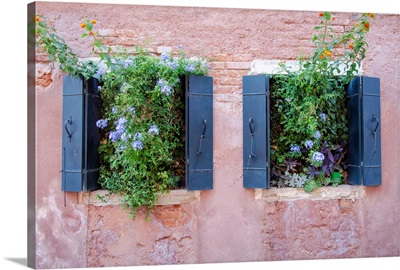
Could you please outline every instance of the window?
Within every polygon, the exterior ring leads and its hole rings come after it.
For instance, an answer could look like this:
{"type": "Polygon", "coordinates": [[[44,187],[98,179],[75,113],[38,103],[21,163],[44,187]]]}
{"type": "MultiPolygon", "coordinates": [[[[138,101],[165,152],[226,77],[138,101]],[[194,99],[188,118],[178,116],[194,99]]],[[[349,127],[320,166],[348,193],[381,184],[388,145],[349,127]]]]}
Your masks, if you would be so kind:
{"type": "MultiPolygon", "coordinates": [[[[349,135],[348,150],[349,148],[348,180],[349,184],[371,186],[381,184],[381,154],[380,137],[381,137],[379,125],[380,117],[380,83],[379,78],[360,76],[353,79],[348,86],[347,97],[349,135]]],[[[271,171],[270,156],[270,89],[269,76],[265,75],[251,75],[243,77],[243,186],[246,188],[269,188],[271,185],[270,169],[271,171]]]]}
{"type": "MultiPolygon", "coordinates": [[[[96,125],[96,121],[100,118],[100,109],[101,103],[98,91],[98,83],[96,79],[85,80],[81,77],[64,76],[63,89],[63,121],[62,144],[62,190],[69,192],[89,191],[101,188],[97,182],[99,175],[99,156],[98,151],[99,143],[99,129],[96,125]]],[[[213,92],[212,77],[195,75],[190,75],[180,80],[184,87],[185,111],[185,167],[186,181],[181,181],[181,185],[191,190],[213,189],[213,92]]]]}

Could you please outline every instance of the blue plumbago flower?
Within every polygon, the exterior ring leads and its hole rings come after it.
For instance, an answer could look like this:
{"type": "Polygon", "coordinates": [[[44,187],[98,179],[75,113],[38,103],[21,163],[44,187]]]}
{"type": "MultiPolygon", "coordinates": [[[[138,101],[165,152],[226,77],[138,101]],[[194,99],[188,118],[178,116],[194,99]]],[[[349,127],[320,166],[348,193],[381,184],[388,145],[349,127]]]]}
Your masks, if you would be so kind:
{"type": "Polygon", "coordinates": [[[143,145],[142,141],[138,140],[137,141],[133,141],[131,145],[134,150],[141,150],[143,149],[143,145]]]}
{"type": "Polygon", "coordinates": [[[172,92],[172,87],[170,86],[164,86],[161,90],[161,92],[166,94],[168,97],[172,92]]]}
{"type": "Polygon", "coordinates": [[[103,76],[104,70],[98,69],[96,73],[95,72],[95,77],[100,78],[101,78],[102,74],[103,76]]]}
{"type": "Polygon", "coordinates": [[[168,85],[166,81],[163,79],[159,79],[157,82],[157,86],[160,86],[160,91],[161,93],[165,93],[168,97],[172,92],[172,87],[168,85]]]}
{"type": "Polygon", "coordinates": [[[132,66],[133,64],[133,63],[132,59],[129,58],[127,59],[123,62],[122,67],[125,68],[129,66],[132,66]]]}
{"type": "Polygon", "coordinates": [[[305,147],[308,148],[312,148],[313,146],[313,141],[311,140],[307,140],[305,143],[305,147]]]}
{"type": "Polygon", "coordinates": [[[136,111],[135,108],[130,106],[130,107],[127,108],[127,110],[131,112],[133,114],[135,114],[136,111]]]}
{"type": "Polygon", "coordinates": [[[107,128],[108,119],[100,119],[96,122],[96,126],[99,128],[104,129],[106,126],[107,128]]]}
{"type": "Polygon", "coordinates": [[[295,153],[299,153],[300,151],[300,146],[296,145],[297,144],[292,144],[290,150],[291,152],[295,153]]]}
{"type": "Polygon", "coordinates": [[[163,52],[160,57],[161,59],[161,60],[165,61],[165,62],[170,60],[170,56],[168,52],[163,52]]]}
{"type": "Polygon", "coordinates": [[[128,138],[132,137],[129,135],[128,136],[126,132],[125,132],[121,134],[120,138],[122,142],[124,142],[128,140],[128,138]]]}
{"type": "Polygon", "coordinates": [[[121,59],[117,59],[113,61],[114,63],[115,64],[121,66],[123,66],[123,60],[121,59]]]}
{"type": "Polygon", "coordinates": [[[178,67],[178,63],[177,59],[173,58],[171,58],[170,54],[167,52],[163,52],[160,57],[161,61],[162,59],[162,64],[168,67],[172,67],[170,68],[175,69],[178,67]]]}
{"type": "Polygon", "coordinates": [[[109,135],[109,137],[112,142],[115,142],[119,139],[122,134],[121,132],[117,131],[111,131],[109,135]]]}
{"type": "Polygon", "coordinates": [[[190,64],[185,67],[185,71],[192,72],[196,69],[195,68],[194,64],[190,64]]]}
{"type": "Polygon", "coordinates": [[[316,131],[314,135],[313,136],[314,138],[318,139],[322,136],[321,135],[320,131],[316,131]]]}
{"type": "Polygon", "coordinates": [[[173,69],[176,69],[178,66],[178,61],[175,59],[171,59],[170,61],[166,61],[165,60],[164,65],[173,69]]]}
{"type": "Polygon", "coordinates": [[[285,98],[286,103],[287,102],[291,102],[292,100],[292,98],[285,98]]]}
{"type": "Polygon", "coordinates": [[[98,91],[101,91],[102,89],[102,87],[100,86],[98,86],[98,91]]]}
{"type": "Polygon", "coordinates": [[[324,155],[322,153],[318,152],[314,152],[313,156],[312,157],[313,161],[317,162],[322,161],[325,159],[324,155]]]}
{"type": "Polygon", "coordinates": [[[156,85],[162,87],[168,83],[163,79],[161,78],[162,79],[158,79],[156,83],[156,85]]]}
{"type": "Polygon", "coordinates": [[[143,135],[141,133],[137,132],[134,134],[133,140],[142,140],[143,139],[143,135]]]}
{"type": "Polygon", "coordinates": [[[179,44],[178,47],[178,49],[183,50],[184,48],[185,47],[181,44],[179,44]]]}
{"type": "Polygon", "coordinates": [[[116,126],[116,130],[121,132],[121,135],[124,131],[125,133],[125,124],[127,121],[125,117],[122,117],[118,119],[116,126]]]}
{"type": "Polygon", "coordinates": [[[326,114],[322,113],[319,114],[319,115],[321,119],[321,120],[325,122],[326,120],[326,114]]]}
{"type": "Polygon", "coordinates": [[[118,110],[117,111],[117,107],[114,106],[112,109],[112,113],[115,114],[116,114],[118,110]]]}
{"type": "Polygon", "coordinates": [[[176,59],[171,60],[173,61],[167,62],[167,66],[171,67],[172,69],[176,69],[178,67],[178,63],[176,59]]]}
{"type": "Polygon", "coordinates": [[[148,131],[149,136],[150,135],[153,134],[158,135],[159,133],[159,131],[156,125],[151,125],[148,131]]]}

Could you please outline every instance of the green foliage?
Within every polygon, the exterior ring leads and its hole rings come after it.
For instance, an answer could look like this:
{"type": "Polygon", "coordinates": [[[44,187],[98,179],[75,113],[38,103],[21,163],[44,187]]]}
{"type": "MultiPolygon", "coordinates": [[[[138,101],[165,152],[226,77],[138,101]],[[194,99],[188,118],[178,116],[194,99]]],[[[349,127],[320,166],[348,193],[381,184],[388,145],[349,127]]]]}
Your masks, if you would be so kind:
{"type": "Polygon", "coordinates": [[[74,76],[82,75],[87,79],[91,77],[96,73],[97,67],[94,62],[88,61],[86,63],[82,63],[78,57],[73,51],[66,43],[64,39],[58,35],[53,27],[48,26],[44,19],[44,17],[40,15],[36,15],[36,42],[39,47],[48,55],[50,61],[54,63],[58,61],[60,70],[67,74],[74,76]]]}
{"type": "Polygon", "coordinates": [[[301,57],[298,71],[294,70],[283,62],[279,64],[283,75],[272,75],[271,108],[271,147],[272,178],[275,185],[279,182],[290,183],[289,174],[308,174],[308,179],[304,184],[304,188],[309,192],[323,185],[339,184],[330,180],[331,169],[335,168],[345,176],[346,160],[341,155],[347,151],[337,145],[345,145],[348,138],[348,132],[346,116],[346,96],[345,87],[358,71],[364,58],[367,45],[365,38],[370,26],[369,19],[375,16],[371,14],[362,14],[358,22],[345,33],[337,34],[332,26],[333,19],[331,12],[320,13],[321,23],[314,28],[315,34],[312,39],[315,47],[314,52],[308,59],[301,57]],[[335,167],[330,163],[335,162],[335,167]]]}
{"type": "Polygon", "coordinates": [[[317,179],[308,179],[304,185],[304,190],[309,193],[322,186],[321,182],[316,180],[317,179]]]}
{"type": "Polygon", "coordinates": [[[187,59],[182,51],[177,58],[165,53],[160,58],[152,55],[140,49],[139,54],[134,57],[119,58],[120,66],[114,65],[112,69],[102,77],[103,86],[100,91],[103,103],[103,120],[107,119],[108,125],[103,131],[102,144],[99,149],[102,161],[100,182],[102,186],[112,192],[121,194],[134,216],[136,209],[144,205],[150,209],[156,201],[158,193],[168,191],[176,185],[178,181],[185,178],[185,164],[184,160],[185,132],[184,92],[180,84],[180,78],[190,73],[204,75],[207,69],[206,62],[200,59],[187,59]]]}
{"type": "MultiPolygon", "coordinates": [[[[207,61],[198,57],[188,57],[181,48],[175,57],[173,53],[164,53],[159,57],[149,53],[147,49],[137,44],[135,54],[121,53],[116,53],[103,44],[103,39],[94,30],[95,20],[86,20],[80,25],[84,32],[80,38],[92,38],[94,51],[100,60],[96,62],[92,61],[81,61],[67,44],[56,33],[55,29],[48,27],[41,16],[37,16],[37,42],[48,55],[51,61],[58,61],[62,71],[70,75],[82,75],[87,79],[91,77],[97,78],[100,82],[99,90],[102,102],[102,117],[97,122],[101,134],[99,152],[101,162],[99,184],[111,193],[118,193],[123,199],[124,207],[130,209],[133,219],[138,208],[143,207],[150,213],[157,200],[159,193],[167,192],[176,187],[178,182],[185,177],[185,95],[180,79],[190,74],[205,75],[209,69],[207,61]]],[[[100,198],[106,201],[107,195],[100,198]]]]}

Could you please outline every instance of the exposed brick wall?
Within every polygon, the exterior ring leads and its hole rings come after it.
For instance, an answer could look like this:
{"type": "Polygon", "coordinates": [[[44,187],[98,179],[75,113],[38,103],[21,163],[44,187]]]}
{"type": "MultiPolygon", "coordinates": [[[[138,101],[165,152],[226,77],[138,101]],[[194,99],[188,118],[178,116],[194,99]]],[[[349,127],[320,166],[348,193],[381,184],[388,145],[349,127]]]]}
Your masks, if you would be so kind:
{"type": "Polygon", "coordinates": [[[173,205],[169,206],[156,206],[154,210],[154,215],[156,219],[160,220],[165,227],[172,227],[183,226],[185,223],[187,217],[187,213],[182,209],[181,205],[173,205]]]}
{"type": "Polygon", "coordinates": [[[165,264],[188,263],[197,263],[197,257],[196,251],[197,237],[195,232],[196,226],[193,222],[193,207],[189,204],[183,204],[181,205],[159,206],[154,207],[154,214],[151,215],[151,221],[145,221],[146,214],[144,209],[138,211],[136,220],[132,220],[129,215],[129,211],[122,211],[120,206],[106,206],[99,207],[89,206],[88,235],[87,253],[88,267],[92,267],[142,265],[165,264]]]}
{"type": "Polygon", "coordinates": [[[265,209],[265,216],[262,237],[265,250],[265,255],[268,260],[290,260],[313,259],[338,258],[349,258],[359,256],[360,237],[362,233],[362,229],[356,224],[360,224],[359,209],[359,203],[354,203],[348,200],[310,201],[300,200],[286,203],[280,202],[268,203],[265,209]]]}
{"type": "MultiPolygon", "coordinates": [[[[201,192],[200,201],[176,205],[154,207],[150,222],[144,221],[144,212],[140,212],[134,221],[118,206],[83,206],[77,202],[75,194],[66,194],[68,207],[62,209],[63,195],[56,183],[61,183],[59,169],[50,170],[43,164],[38,171],[38,187],[41,191],[37,204],[39,210],[49,214],[38,219],[38,232],[54,245],[38,245],[38,268],[161,264],[331,258],[399,255],[398,199],[399,172],[394,161],[399,159],[399,138],[399,60],[397,44],[399,44],[399,16],[377,14],[368,41],[370,46],[364,66],[365,74],[381,77],[384,150],[383,160],[384,176],[382,187],[368,188],[365,196],[358,201],[334,199],[323,201],[298,200],[281,202],[254,201],[254,191],[242,188],[242,181],[234,182],[242,173],[242,77],[250,72],[251,61],[258,59],[294,60],[301,53],[308,54],[312,49],[311,37],[313,28],[319,21],[317,12],[166,7],[123,5],[99,5],[39,2],[38,13],[42,13],[80,57],[86,57],[93,49],[89,41],[81,41],[79,24],[86,17],[97,20],[96,28],[105,38],[105,43],[115,48],[120,45],[130,49],[152,37],[148,45],[151,52],[160,53],[161,47],[177,51],[177,46],[183,44],[189,56],[200,55],[212,60],[211,64],[214,87],[214,190],[201,192]],[[63,252],[66,244],[52,236],[52,227],[45,224],[46,216],[58,216],[58,212],[81,211],[85,218],[81,225],[67,225],[63,219],[54,220],[59,231],[69,226],[87,226],[85,239],[75,238],[77,251],[68,255],[63,252]],[[87,250],[87,259],[76,263],[75,257],[83,250],[87,250]],[[52,201],[42,199],[54,196],[52,201]]],[[[62,163],[59,148],[61,144],[61,115],[62,75],[39,50],[36,56],[37,65],[38,119],[42,119],[38,131],[38,163],[56,165],[62,163]]],[[[356,22],[356,13],[337,13],[334,27],[339,33],[356,22]]]]}

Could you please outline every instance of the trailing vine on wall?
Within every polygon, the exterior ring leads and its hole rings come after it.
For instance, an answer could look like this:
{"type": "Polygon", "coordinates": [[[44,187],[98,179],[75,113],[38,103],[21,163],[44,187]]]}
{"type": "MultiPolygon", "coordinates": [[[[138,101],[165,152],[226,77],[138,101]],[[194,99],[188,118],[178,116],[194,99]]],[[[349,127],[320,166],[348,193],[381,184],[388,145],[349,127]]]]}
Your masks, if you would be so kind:
{"type": "Polygon", "coordinates": [[[129,53],[125,50],[116,52],[104,44],[104,39],[95,30],[96,20],[85,19],[80,25],[82,39],[91,38],[94,51],[84,59],[80,59],[58,34],[54,28],[48,26],[43,16],[37,14],[36,21],[37,46],[47,54],[52,62],[57,62],[64,73],[71,76],[82,76],[86,79],[94,77],[99,80],[99,91],[102,102],[102,117],[96,123],[101,135],[99,151],[101,163],[99,184],[111,194],[115,193],[121,195],[124,207],[128,207],[134,219],[138,208],[145,206],[150,213],[160,193],[169,191],[177,186],[178,181],[185,177],[185,109],[183,88],[180,80],[183,76],[191,74],[204,75],[211,69],[207,61],[200,57],[188,57],[180,45],[177,52],[165,52],[158,56],[151,53],[144,47],[137,45],[135,53],[129,53]]]}
{"type": "Polygon", "coordinates": [[[367,45],[366,38],[370,28],[370,21],[374,19],[375,15],[371,13],[363,13],[355,24],[342,33],[337,33],[332,25],[335,18],[330,12],[320,12],[321,21],[314,29],[312,40],[314,47],[313,54],[308,58],[300,56],[300,64],[298,69],[294,69],[281,62],[280,67],[282,75],[276,75],[272,76],[271,107],[271,146],[272,182],[273,186],[303,187],[309,192],[321,186],[332,185],[336,186],[346,179],[346,160],[348,133],[346,114],[346,86],[356,75],[361,67],[361,62],[365,56],[367,45]],[[342,177],[332,177],[333,172],[339,172],[342,177]]]}

